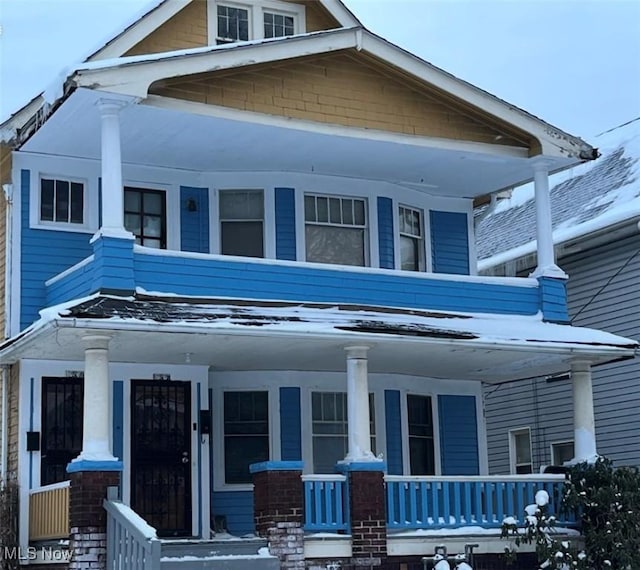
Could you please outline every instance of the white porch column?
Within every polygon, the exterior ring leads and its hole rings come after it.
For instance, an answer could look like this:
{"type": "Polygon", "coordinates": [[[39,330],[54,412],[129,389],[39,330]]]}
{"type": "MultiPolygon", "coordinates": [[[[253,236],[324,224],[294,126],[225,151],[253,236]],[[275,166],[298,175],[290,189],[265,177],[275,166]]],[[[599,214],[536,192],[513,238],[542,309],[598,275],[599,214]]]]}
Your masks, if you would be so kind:
{"type": "Polygon", "coordinates": [[[371,451],[368,378],[367,363],[367,356],[368,346],[352,346],[345,348],[347,355],[347,394],[348,428],[348,451],[345,462],[369,461],[376,460],[371,451]]]}
{"type": "Polygon", "coordinates": [[[574,462],[593,461],[597,454],[596,448],[595,425],[592,387],[591,366],[589,361],[573,361],[571,367],[571,374],[573,389],[574,427],[574,462]]]}
{"type": "Polygon", "coordinates": [[[538,160],[533,164],[534,174],[534,185],[536,212],[537,266],[531,277],[542,277],[567,278],[566,274],[555,264],[555,255],[552,232],[552,221],[548,174],[548,165],[542,160],[538,160]]]}
{"type": "Polygon", "coordinates": [[[131,234],[124,229],[124,192],[122,178],[122,171],[121,148],[119,114],[121,110],[127,103],[120,100],[101,99],[98,104],[101,115],[101,166],[102,186],[101,193],[102,223],[98,234],[113,237],[119,237],[132,238],[131,234]]]}
{"type": "Polygon", "coordinates": [[[90,335],[83,338],[85,346],[84,404],[83,411],[83,443],[82,450],[77,460],[92,461],[117,461],[110,450],[109,434],[110,430],[109,411],[111,407],[109,401],[109,371],[108,348],[110,337],[105,335],[90,335]]]}

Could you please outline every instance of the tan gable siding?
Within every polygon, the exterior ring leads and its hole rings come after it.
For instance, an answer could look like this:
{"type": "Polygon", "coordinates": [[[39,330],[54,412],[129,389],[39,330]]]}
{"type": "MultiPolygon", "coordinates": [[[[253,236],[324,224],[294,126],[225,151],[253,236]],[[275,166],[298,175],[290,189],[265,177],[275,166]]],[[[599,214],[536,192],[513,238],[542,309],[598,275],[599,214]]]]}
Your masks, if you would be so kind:
{"type": "Polygon", "coordinates": [[[309,32],[334,29],[341,27],[340,23],[316,0],[312,0],[303,2],[296,2],[293,0],[281,0],[285,2],[297,4],[301,4],[305,6],[305,17],[306,31],[309,32]]]}
{"type": "Polygon", "coordinates": [[[19,396],[19,365],[17,364],[11,367],[8,380],[8,448],[7,471],[7,481],[17,480],[19,449],[19,408],[18,404],[19,396]]]}
{"type": "Polygon", "coordinates": [[[128,56],[155,53],[206,46],[208,41],[206,0],[195,0],[123,55],[128,56]]]}
{"type": "MultiPolygon", "coordinates": [[[[5,281],[6,271],[6,214],[7,202],[3,190],[0,194],[0,328],[0,338],[4,338],[4,327],[6,315],[5,308],[5,297],[6,285],[5,281]]],[[[0,184],[7,184],[11,182],[11,148],[6,145],[0,145],[0,184]]]]}
{"type": "Polygon", "coordinates": [[[300,58],[276,65],[264,65],[191,77],[152,85],[150,90],[152,94],[292,118],[413,135],[529,147],[527,136],[492,118],[485,116],[444,94],[354,51],[350,51],[318,57],[300,58]]]}

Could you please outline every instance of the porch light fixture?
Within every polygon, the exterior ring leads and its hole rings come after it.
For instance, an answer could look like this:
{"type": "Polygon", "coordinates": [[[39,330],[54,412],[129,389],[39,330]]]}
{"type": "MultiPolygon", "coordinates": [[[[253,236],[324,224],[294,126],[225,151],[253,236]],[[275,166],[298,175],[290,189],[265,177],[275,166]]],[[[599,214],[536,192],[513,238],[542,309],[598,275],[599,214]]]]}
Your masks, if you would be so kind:
{"type": "Polygon", "coordinates": [[[186,205],[187,211],[192,212],[196,212],[197,210],[197,203],[195,199],[194,198],[190,198],[186,200],[186,205]]]}

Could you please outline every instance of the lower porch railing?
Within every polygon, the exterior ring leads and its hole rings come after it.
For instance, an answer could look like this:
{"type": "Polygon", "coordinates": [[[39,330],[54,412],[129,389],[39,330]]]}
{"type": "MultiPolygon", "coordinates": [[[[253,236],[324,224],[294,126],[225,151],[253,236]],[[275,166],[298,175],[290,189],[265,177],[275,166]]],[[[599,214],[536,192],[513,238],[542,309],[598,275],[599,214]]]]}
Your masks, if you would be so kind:
{"type": "Polygon", "coordinates": [[[525,506],[534,503],[537,491],[545,490],[549,496],[548,513],[555,516],[559,526],[570,526],[576,522],[575,517],[560,515],[559,510],[564,483],[564,475],[518,475],[512,476],[411,477],[386,476],[387,508],[387,524],[389,529],[442,529],[472,526],[487,528],[500,528],[505,517],[511,516],[523,522],[525,506]]]}
{"type": "Polygon", "coordinates": [[[333,532],[337,533],[349,531],[349,501],[346,477],[342,475],[302,475],[304,490],[305,517],[304,530],[314,532],[333,532]]]}
{"type": "Polygon", "coordinates": [[[155,530],[151,527],[136,513],[117,499],[117,489],[109,489],[109,497],[104,502],[104,507],[107,513],[107,570],[159,570],[161,557],[161,543],[156,534],[155,530]]]}
{"type": "Polygon", "coordinates": [[[68,539],[69,535],[69,480],[30,491],[29,500],[29,541],[35,541],[55,539],[68,539]]]}

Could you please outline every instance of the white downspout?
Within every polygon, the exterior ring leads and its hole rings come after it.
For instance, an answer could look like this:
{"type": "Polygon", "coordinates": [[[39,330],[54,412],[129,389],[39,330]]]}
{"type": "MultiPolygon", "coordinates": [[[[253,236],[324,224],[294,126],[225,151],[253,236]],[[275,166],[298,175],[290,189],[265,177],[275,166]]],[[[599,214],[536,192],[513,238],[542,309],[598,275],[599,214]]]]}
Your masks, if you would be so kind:
{"type": "Polygon", "coordinates": [[[12,271],[13,230],[12,216],[13,198],[13,184],[3,184],[3,190],[6,202],[5,223],[6,234],[5,239],[5,284],[4,307],[5,316],[4,321],[4,338],[9,338],[11,335],[11,299],[12,277],[12,271]]]}

